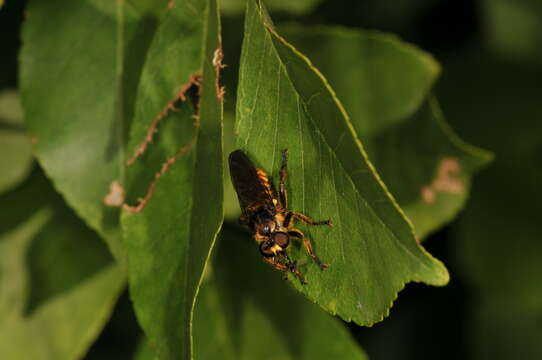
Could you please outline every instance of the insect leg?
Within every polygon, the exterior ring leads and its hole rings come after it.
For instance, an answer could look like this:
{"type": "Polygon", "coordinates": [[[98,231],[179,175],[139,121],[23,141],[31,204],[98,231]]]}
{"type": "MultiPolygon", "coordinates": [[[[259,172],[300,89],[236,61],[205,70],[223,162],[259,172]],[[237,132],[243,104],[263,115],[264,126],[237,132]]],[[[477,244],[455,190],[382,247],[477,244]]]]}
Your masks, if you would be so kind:
{"type": "Polygon", "coordinates": [[[285,265],[277,262],[275,262],[275,258],[273,257],[263,257],[263,260],[268,263],[270,264],[277,270],[285,272],[289,270],[288,266],[285,265]]]}
{"type": "Polygon", "coordinates": [[[295,260],[294,262],[290,262],[288,265],[289,270],[297,277],[302,285],[307,285],[308,283],[304,278],[297,268],[297,265],[295,260]]]}
{"type": "Polygon", "coordinates": [[[284,219],[283,226],[287,228],[289,227],[291,220],[294,214],[291,212],[287,212],[287,213],[284,219]]]}
{"type": "Polygon", "coordinates": [[[287,175],[287,155],[288,151],[289,150],[286,149],[282,150],[282,159],[280,172],[279,177],[279,201],[283,208],[287,208],[288,204],[287,203],[288,199],[287,198],[287,191],[285,185],[285,179],[287,175]]]}
{"type": "Polygon", "coordinates": [[[320,268],[322,271],[330,266],[327,264],[322,263],[321,261],[315,253],[312,244],[308,238],[300,231],[296,229],[294,229],[289,231],[288,232],[289,235],[303,240],[304,245],[308,253],[320,268]]]}
{"type": "Polygon", "coordinates": [[[297,268],[296,261],[292,262],[286,254],[280,254],[284,256],[287,261],[288,262],[284,264],[277,261],[276,257],[263,258],[264,261],[272,265],[275,269],[284,272],[284,279],[288,281],[287,272],[289,271],[293,273],[299,280],[302,285],[307,285],[308,283],[304,278],[297,268]]]}
{"type": "Polygon", "coordinates": [[[304,278],[297,268],[297,264],[296,261],[292,261],[289,257],[287,253],[284,251],[279,254],[282,256],[286,259],[287,263],[286,264],[288,267],[289,271],[291,271],[299,280],[302,285],[307,285],[308,283],[304,278]]]}
{"type": "Polygon", "coordinates": [[[297,212],[293,212],[293,216],[307,224],[312,225],[324,225],[333,226],[332,223],[331,219],[320,221],[316,221],[311,218],[310,217],[303,214],[297,212]]]}

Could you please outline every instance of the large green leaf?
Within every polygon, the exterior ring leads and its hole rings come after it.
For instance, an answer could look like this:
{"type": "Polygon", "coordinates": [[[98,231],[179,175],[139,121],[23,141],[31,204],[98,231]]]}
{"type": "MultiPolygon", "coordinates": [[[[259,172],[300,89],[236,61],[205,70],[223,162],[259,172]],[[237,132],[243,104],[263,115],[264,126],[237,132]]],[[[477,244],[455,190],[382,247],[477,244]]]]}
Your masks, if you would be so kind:
{"type": "Polygon", "coordinates": [[[334,228],[306,228],[306,234],[313,240],[317,253],[331,267],[323,272],[309,260],[302,249],[291,247],[293,256],[298,259],[302,257],[307,264],[300,267],[310,284],[306,287],[292,281],[297,288],[332,314],[339,314],[343,319],[361,324],[372,324],[387,315],[393,300],[408,281],[419,281],[441,286],[448,281],[448,274],[444,266],[432,257],[415,241],[411,227],[369,162],[348,118],[327,82],[308,60],[272,30],[270,22],[260,2],[248,1],[245,36],[241,61],[237,108],[237,123],[238,143],[257,164],[274,175],[278,170],[281,149],[288,148],[290,152],[288,187],[290,191],[291,208],[319,219],[332,218],[334,228]]]}
{"type": "Polygon", "coordinates": [[[30,171],[33,160],[32,150],[30,140],[24,132],[22,111],[18,94],[14,91],[4,91],[0,93],[0,152],[3,154],[9,154],[9,156],[2,156],[0,159],[0,194],[12,188],[24,179],[30,171]]]}
{"type": "Polygon", "coordinates": [[[467,198],[471,175],[490,159],[489,154],[462,142],[445,122],[436,100],[427,95],[438,75],[440,67],[431,56],[391,35],[372,32],[320,27],[311,29],[290,26],[285,28],[285,34],[291,42],[307,55],[330,82],[349,115],[357,134],[361,138],[369,155],[390,191],[413,224],[417,237],[422,238],[452,219],[463,206],[467,198]]]}
{"type": "MultiPolygon", "coordinates": [[[[54,201],[44,204],[29,201],[20,212],[18,218],[26,213],[26,220],[13,226],[11,215],[2,219],[2,229],[11,229],[0,234],[0,333],[0,350],[6,359],[76,359],[81,358],[98,334],[107,320],[115,302],[125,283],[125,277],[119,266],[113,263],[107,249],[96,233],[88,228],[57,197],[49,197],[54,201]]],[[[17,208],[17,202],[27,198],[27,193],[39,188],[42,198],[46,198],[45,194],[53,191],[48,183],[41,182],[42,174],[36,174],[20,188],[2,197],[3,211],[7,211],[7,207],[17,208]]]]}
{"type": "Polygon", "coordinates": [[[135,198],[142,196],[157,173],[162,171],[164,161],[169,158],[168,170],[161,176],[153,196],[141,212],[123,211],[122,222],[127,252],[131,294],[138,319],[159,359],[191,358],[191,333],[192,313],[204,267],[222,222],[222,185],[221,92],[218,83],[220,48],[218,11],[215,0],[176,2],[168,11],[163,19],[151,44],[143,70],[137,96],[136,113],[130,136],[129,149],[139,149],[157,115],[162,119],[155,141],[127,172],[128,203],[135,203],[135,198]],[[180,92],[188,98],[183,102],[180,92]]]}
{"type": "Polygon", "coordinates": [[[366,357],[351,337],[344,325],[298,295],[272,270],[263,266],[258,254],[244,232],[227,226],[223,232],[209,278],[203,286],[199,296],[194,317],[195,353],[197,359],[365,359],[366,357]]]}
{"type": "Polygon", "coordinates": [[[71,1],[67,0],[57,1],[35,0],[30,2],[23,31],[23,47],[20,59],[21,65],[20,81],[26,122],[35,142],[35,151],[40,162],[58,190],[63,194],[66,200],[89,225],[105,237],[115,257],[120,260],[124,259],[119,228],[118,211],[107,208],[103,202],[112,181],[123,178],[127,135],[133,113],[135,94],[146,52],[157,25],[157,14],[165,10],[167,1],[142,0],[137,2],[100,0],[71,1]]]}

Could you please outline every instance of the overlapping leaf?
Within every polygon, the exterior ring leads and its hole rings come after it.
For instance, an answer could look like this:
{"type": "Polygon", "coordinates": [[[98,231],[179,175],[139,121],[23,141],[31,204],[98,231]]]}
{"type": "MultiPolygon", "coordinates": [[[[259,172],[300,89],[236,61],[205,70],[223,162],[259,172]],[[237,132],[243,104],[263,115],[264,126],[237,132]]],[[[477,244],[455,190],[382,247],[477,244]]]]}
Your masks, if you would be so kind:
{"type": "Polygon", "coordinates": [[[27,16],[23,31],[23,47],[21,55],[21,88],[26,123],[35,142],[35,151],[41,164],[57,189],[63,194],[66,200],[89,225],[105,237],[115,257],[120,260],[124,259],[118,223],[118,212],[106,207],[103,200],[113,179],[122,179],[128,130],[133,114],[134,100],[141,69],[149,43],[157,26],[158,14],[166,9],[167,1],[114,2],[106,0],[73,2],[68,0],[58,1],[36,0],[31,1],[26,11],[27,16]]]}
{"type": "Polygon", "coordinates": [[[262,266],[256,250],[244,231],[240,231],[227,226],[223,232],[209,279],[203,287],[196,306],[194,331],[195,337],[195,356],[199,359],[252,359],[256,358],[307,359],[362,359],[366,358],[342,324],[288,288],[282,279],[273,270],[262,266]]]}
{"type": "Polygon", "coordinates": [[[126,189],[130,205],[144,195],[155,175],[164,166],[169,168],[157,184],[155,193],[144,213],[126,215],[123,219],[126,246],[129,250],[131,289],[138,317],[162,358],[190,354],[189,321],[202,270],[221,221],[222,185],[220,117],[220,90],[217,77],[220,64],[217,10],[215,2],[111,2],[107,1],[59,2],[52,3],[36,0],[30,6],[23,36],[26,44],[22,56],[22,85],[27,121],[36,142],[36,149],[40,162],[66,199],[90,225],[104,236],[117,259],[123,263],[126,255],[120,240],[119,210],[106,207],[104,200],[114,179],[120,184],[110,195],[117,200],[122,200],[122,190],[126,189]],[[150,125],[161,113],[163,118],[153,145],[126,171],[126,162],[143,141],[150,125]],[[183,148],[176,163],[170,159],[183,148]]]}
{"type": "Polygon", "coordinates": [[[439,66],[431,56],[391,35],[334,28],[303,29],[289,25],[285,30],[285,35],[314,62],[330,82],[350,117],[357,134],[362,140],[369,155],[390,191],[413,224],[418,238],[423,238],[430,232],[439,228],[452,219],[464,205],[467,198],[471,175],[490,160],[490,154],[462,142],[445,122],[436,100],[428,95],[439,73],[439,66]]]}
{"type": "Polygon", "coordinates": [[[33,162],[33,158],[30,140],[24,133],[22,111],[18,94],[14,91],[3,91],[0,95],[0,139],[1,149],[3,154],[9,154],[9,156],[2,156],[0,159],[0,194],[12,188],[24,179],[28,174],[31,168],[33,162]]]}
{"type": "Polygon", "coordinates": [[[310,284],[304,288],[294,281],[295,286],[329,312],[340,315],[343,319],[361,324],[371,324],[382,319],[387,313],[399,290],[409,281],[422,281],[430,284],[441,285],[447,283],[448,275],[443,265],[432,257],[415,241],[412,229],[368,161],[360,143],[346,115],[326,81],[307,59],[273,31],[269,20],[260,2],[248,1],[245,35],[241,62],[237,108],[237,129],[240,147],[246,150],[258,165],[275,175],[278,168],[281,149],[288,148],[290,152],[290,167],[288,183],[292,208],[318,219],[333,219],[334,228],[303,228],[315,245],[315,249],[323,260],[331,265],[324,273],[310,262],[302,249],[293,248],[294,256],[298,259],[303,256],[306,264],[300,267],[310,284]]]}
{"type": "Polygon", "coordinates": [[[162,173],[153,195],[143,211],[137,213],[123,212],[122,223],[127,253],[131,295],[138,319],[159,359],[191,359],[191,321],[193,308],[204,266],[222,221],[222,177],[221,98],[218,78],[220,51],[218,12],[215,0],[207,1],[186,1],[173,4],[163,19],[151,44],[143,70],[137,97],[135,117],[130,136],[129,149],[140,149],[154,121],[160,121],[153,142],[128,170],[127,181],[128,201],[135,203],[137,197],[142,197],[158,172],[162,173]]]}

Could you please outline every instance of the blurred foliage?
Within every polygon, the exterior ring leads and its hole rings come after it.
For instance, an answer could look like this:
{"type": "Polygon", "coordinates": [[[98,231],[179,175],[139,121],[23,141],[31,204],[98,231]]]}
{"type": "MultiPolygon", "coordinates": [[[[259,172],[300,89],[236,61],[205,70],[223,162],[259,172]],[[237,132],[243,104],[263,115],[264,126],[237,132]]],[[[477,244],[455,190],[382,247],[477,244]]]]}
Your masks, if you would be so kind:
{"type": "Polygon", "coordinates": [[[487,30],[486,35],[489,41],[489,45],[501,56],[522,63],[531,63],[540,65],[542,61],[542,48],[539,46],[542,41],[542,3],[538,0],[482,0],[481,6],[487,26],[487,30]]]}
{"type": "Polygon", "coordinates": [[[23,117],[19,96],[16,91],[10,90],[0,92],[0,143],[3,145],[1,149],[4,155],[0,159],[0,195],[14,187],[20,182],[29,174],[33,161],[32,151],[30,139],[26,135],[24,130],[23,117]]]}
{"type": "Polygon", "coordinates": [[[458,120],[454,125],[469,139],[495,152],[497,161],[481,175],[474,183],[471,201],[456,229],[458,245],[456,258],[461,267],[461,273],[471,286],[478,308],[471,313],[475,326],[471,329],[473,352],[481,358],[503,359],[516,358],[537,358],[542,356],[542,323],[532,320],[539,319],[542,312],[542,247],[540,240],[542,225],[529,214],[537,214],[542,211],[540,185],[542,181],[542,169],[540,163],[542,144],[542,110],[540,106],[540,87],[538,79],[542,77],[542,67],[528,67],[495,57],[487,51],[471,50],[452,58],[445,64],[449,70],[449,77],[442,80],[441,91],[444,109],[458,120]],[[518,336],[509,336],[522,327],[525,323],[526,329],[518,336]],[[499,74],[499,86],[492,85],[495,74],[499,74]],[[476,99],[472,106],[465,108],[463,103],[476,99]],[[462,86],[468,81],[469,87],[462,86]]]}
{"type": "Polygon", "coordinates": [[[41,171],[36,170],[25,182],[0,198],[0,203],[16,205],[9,215],[1,217],[0,248],[0,333],[0,346],[3,356],[9,359],[71,359],[83,356],[108,320],[117,297],[125,284],[124,275],[119,266],[115,264],[103,243],[96,234],[85,226],[54,192],[41,171]],[[45,201],[34,201],[35,197],[45,201]]]}
{"type": "Polygon", "coordinates": [[[485,1],[484,5],[488,27],[486,35],[490,45],[482,50],[472,47],[448,58],[444,64],[450,73],[442,79],[441,91],[444,109],[457,120],[454,124],[466,138],[495,152],[497,161],[475,181],[471,202],[455,231],[458,241],[456,260],[461,267],[461,274],[468,282],[474,294],[475,306],[470,313],[469,346],[474,357],[483,359],[542,358],[542,282],[542,244],[540,240],[542,225],[531,214],[540,214],[542,201],[540,186],[542,179],[541,157],[542,153],[542,110],[540,106],[542,67],[539,44],[542,34],[540,1],[485,1]],[[466,101],[472,105],[465,107],[466,101]]]}
{"type": "MultiPolygon", "coordinates": [[[[0,61],[0,199],[0,353],[8,359],[103,359],[189,358],[190,320],[194,325],[194,358],[332,358],[411,359],[428,358],[533,359],[542,357],[542,249],[540,239],[542,128],[540,103],[542,8],[538,0],[417,0],[413,1],[347,0],[265,1],[283,39],[266,27],[264,39],[253,39],[271,55],[257,58],[252,52],[241,59],[241,42],[250,43],[250,36],[243,40],[244,0],[222,0],[224,56],[221,82],[226,85],[223,154],[217,125],[209,133],[205,119],[220,119],[219,101],[213,100],[219,89],[212,79],[211,92],[190,88],[185,101],[174,101],[189,75],[176,72],[187,58],[197,62],[189,74],[204,70],[206,79],[216,76],[218,28],[209,9],[198,12],[204,2],[87,0],[82,2],[0,1],[0,36],[6,55],[0,61]],[[257,142],[242,124],[234,130],[236,102],[261,101],[250,121],[291,116],[287,103],[302,98],[301,120],[310,128],[301,140],[325,138],[341,130],[315,126],[315,118],[334,119],[335,94],[348,115],[343,120],[363,146],[386,188],[413,223],[419,241],[449,268],[452,282],[444,289],[409,284],[396,301],[387,320],[372,327],[345,326],[292,289],[299,286],[263,264],[249,234],[230,224],[240,212],[226,173],[224,210],[227,219],[212,262],[206,261],[220,223],[223,158],[245,139],[254,162],[276,175],[281,145],[291,149],[289,187],[293,208],[324,218],[332,213],[328,197],[334,191],[318,189],[329,179],[330,160],[300,171],[299,144],[289,121],[280,122],[285,133],[275,144],[267,126],[258,126],[257,142]],[[199,140],[193,153],[179,161],[161,178],[154,198],[142,214],[128,214],[121,211],[103,206],[111,181],[118,179],[126,191],[128,204],[136,204],[165,161],[196,134],[215,134],[199,140]],[[166,103],[171,104],[147,153],[130,168],[123,165],[147,134],[150,124],[166,103]],[[446,178],[461,182],[461,193],[436,191],[431,205],[427,185],[438,191],[439,165],[451,158],[458,160],[446,178]],[[239,64],[277,61],[281,65],[260,74],[265,81],[253,90],[256,77],[238,79],[239,64]],[[311,99],[307,89],[322,81],[321,94],[329,88],[303,60],[306,54],[336,93],[311,99]],[[194,127],[198,96],[207,97],[200,109],[200,129],[194,127]],[[131,293],[118,298],[126,283],[126,274],[132,283],[131,293]],[[278,105],[273,89],[288,88],[278,105]],[[326,209],[318,208],[316,193],[326,204],[326,209]],[[202,28],[211,41],[203,47],[202,28]],[[467,142],[491,151],[496,157],[471,146],[467,142]],[[44,171],[33,164],[33,151],[44,171]],[[186,277],[185,264],[195,270],[186,277]]],[[[388,249],[381,254],[367,248],[344,268],[333,255],[335,233],[354,230],[348,216],[333,214],[341,225],[333,229],[307,230],[325,261],[332,258],[332,267],[323,273],[315,270],[300,245],[292,246],[292,256],[298,257],[312,287],[303,289],[314,300],[324,299],[329,290],[324,277],[336,271],[334,285],[371,262],[379,277],[359,270],[353,281],[381,279],[362,292],[371,297],[390,284],[391,273],[406,275],[388,249]]],[[[366,225],[343,244],[354,244],[360,234],[375,230],[367,211],[355,221],[366,225]]],[[[362,190],[373,195],[380,186],[364,180],[362,190]]],[[[351,199],[339,185],[337,195],[347,204],[351,199]]],[[[351,292],[344,290],[338,296],[348,300],[351,292]]],[[[335,157],[341,148],[331,146],[335,157]]]]}

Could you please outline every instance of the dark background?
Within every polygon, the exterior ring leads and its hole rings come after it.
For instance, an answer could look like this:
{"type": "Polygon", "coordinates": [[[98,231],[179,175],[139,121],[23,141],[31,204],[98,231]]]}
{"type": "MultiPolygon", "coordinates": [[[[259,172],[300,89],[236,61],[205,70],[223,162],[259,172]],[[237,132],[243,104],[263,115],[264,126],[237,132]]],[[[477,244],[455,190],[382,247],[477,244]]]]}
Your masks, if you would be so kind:
{"type": "MultiPolygon", "coordinates": [[[[487,9],[482,1],[452,0],[379,1],[375,0],[329,0],[323,2],[308,14],[296,16],[285,13],[273,14],[275,22],[294,21],[309,25],[326,24],[393,32],[434,55],[444,67],[436,91],[448,120],[463,139],[496,153],[496,162],[474,179],[472,197],[464,212],[451,224],[428,238],[424,244],[430,253],[445,263],[451,273],[451,281],[446,287],[438,288],[410,283],[395,302],[389,318],[371,328],[363,328],[348,323],[349,328],[371,359],[391,359],[540,358],[542,351],[542,306],[523,311],[522,303],[514,301],[513,292],[501,308],[482,312],[487,304],[500,303],[510,284],[506,282],[506,277],[522,282],[522,277],[508,274],[510,257],[506,252],[507,241],[520,243],[525,252],[541,254],[538,226],[521,239],[501,239],[496,236],[499,226],[518,227],[514,213],[518,209],[524,212],[521,218],[540,219],[538,185],[542,184],[542,112],[542,76],[539,53],[495,47],[487,9]],[[499,279],[505,278],[500,289],[498,284],[488,291],[484,290],[484,277],[473,273],[472,260],[477,261],[476,255],[481,261],[476,263],[481,272],[492,273],[499,279]],[[478,224],[477,215],[493,203],[504,209],[493,218],[485,219],[484,226],[475,231],[470,224],[478,224]],[[508,307],[518,310],[519,316],[498,318],[508,307]],[[525,141],[534,142],[524,152],[515,150],[514,146],[525,141]],[[485,253],[494,253],[493,261],[483,261],[485,253]],[[515,188],[524,193],[522,197],[511,196],[515,188]],[[533,339],[523,343],[522,330],[533,339]],[[520,332],[511,340],[506,331],[520,332]],[[484,239],[477,243],[473,233],[484,239]],[[471,255],[470,261],[463,256],[468,251],[471,255]],[[514,173],[515,177],[505,176],[514,173]]],[[[110,321],[88,354],[87,359],[128,358],[134,350],[141,332],[135,320],[128,296],[123,294],[110,321]]],[[[8,1],[0,12],[0,42],[2,47],[0,89],[17,87],[17,59],[20,46],[20,33],[26,1],[8,1]]],[[[223,17],[223,29],[226,48],[226,83],[232,90],[236,77],[242,16],[223,17]]],[[[526,266],[523,271],[531,274],[540,272],[539,265],[526,266]]],[[[533,284],[533,294],[540,294],[540,284],[533,284]]],[[[509,23],[511,33],[521,24],[509,23]]],[[[525,6],[532,11],[542,10],[539,6],[525,6]]],[[[226,110],[233,105],[231,100],[226,102],[226,110]]],[[[512,256],[521,257],[521,253],[512,256]]]]}

